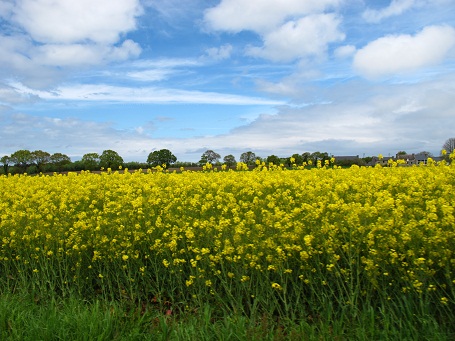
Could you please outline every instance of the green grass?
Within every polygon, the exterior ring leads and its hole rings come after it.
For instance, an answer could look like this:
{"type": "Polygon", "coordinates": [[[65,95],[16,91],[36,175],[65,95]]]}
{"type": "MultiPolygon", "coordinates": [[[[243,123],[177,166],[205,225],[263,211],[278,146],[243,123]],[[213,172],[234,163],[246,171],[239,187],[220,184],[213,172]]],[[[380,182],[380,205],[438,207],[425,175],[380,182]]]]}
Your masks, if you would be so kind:
{"type": "Polygon", "coordinates": [[[383,308],[375,309],[367,305],[353,316],[352,311],[335,309],[330,302],[319,309],[319,315],[293,321],[266,315],[247,316],[219,311],[208,305],[182,313],[167,314],[155,304],[136,306],[128,302],[115,302],[99,300],[87,302],[74,298],[42,300],[33,295],[3,294],[0,298],[0,340],[7,340],[197,340],[361,340],[454,340],[455,330],[451,321],[438,321],[432,316],[415,306],[416,302],[400,299],[383,308]]]}

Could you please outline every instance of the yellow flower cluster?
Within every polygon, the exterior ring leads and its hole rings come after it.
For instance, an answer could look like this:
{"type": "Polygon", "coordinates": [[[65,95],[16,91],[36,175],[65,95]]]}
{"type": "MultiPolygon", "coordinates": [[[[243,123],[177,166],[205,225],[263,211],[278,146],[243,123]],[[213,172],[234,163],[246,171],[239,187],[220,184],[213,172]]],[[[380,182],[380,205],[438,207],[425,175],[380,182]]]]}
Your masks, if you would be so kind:
{"type": "MultiPolygon", "coordinates": [[[[38,269],[65,265],[66,274],[53,272],[67,280],[105,280],[109,276],[120,276],[113,269],[124,272],[131,283],[142,277],[159,281],[157,273],[177,277],[189,291],[198,283],[210,290],[234,283],[249,289],[258,277],[268,280],[267,287],[285,293],[290,282],[303,286],[325,286],[336,281],[347,283],[357,280],[378,291],[399,287],[402,292],[434,292],[441,303],[451,302],[455,277],[455,166],[377,168],[355,167],[348,169],[319,168],[270,171],[265,167],[258,167],[259,171],[241,172],[231,171],[215,172],[207,165],[204,172],[184,172],[179,173],[118,171],[98,174],[89,173],[47,176],[0,176],[2,195],[0,203],[0,266],[7,271],[43,273],[38,269]]],[[[239,169],[247,169],[240,163],[239,169]]]]}

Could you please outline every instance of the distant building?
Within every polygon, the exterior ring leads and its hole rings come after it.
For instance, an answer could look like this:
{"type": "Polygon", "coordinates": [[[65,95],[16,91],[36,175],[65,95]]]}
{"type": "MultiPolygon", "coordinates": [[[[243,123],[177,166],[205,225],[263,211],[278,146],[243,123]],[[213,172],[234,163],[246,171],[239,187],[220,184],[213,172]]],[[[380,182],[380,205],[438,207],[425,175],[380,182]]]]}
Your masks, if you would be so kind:
{"type": "Polygon", "coordinates": [[[373,156],[371,161],[366,165],[370,166],[374,166],[378,164],[382,166],[387,166],[390,159],[394,160],[394,158],[392,157],[384,157],[380,159],[379,157],[375,156],[373,156]]]}
{"type": "MultiPolygon", "coordinates": [[[[417,161],[415,154],[397,154],[396,156],[396,160],[404,160],[406,161],[406,165],[410,165],[409,166],[418,164],[417,161]]],[[[427,157],[425,160],[425,164],[427,159],[427,157]]]]}
{"type": "Polygon", "coordinates": [[[380,159],[376,156],[373,157],[371,161],[366,165],[370,166],[374,166],[378,164],[382,166],[386,166],[389,164],[389,160],[396,161],[400,160],[404,160],[406,163],[401,165],[405,165],[410,166],[424,164],[424,165],[428,164],[428,159],[431,158],[435,162],[439,162],[444,159],[441,157],[435,157],[428,153],[420,153],[416,154],[412,154],[398,154],[394,157],[384,157],[380,159]]]}
{"type": "Polygon", "coordinates": [[[341,166],[350,166],[354,164],[359,165],[361,165],[362,161],[359,157],[359,155],[354,155],[356,156],[333,156],[335,160],[335,164],[341,166]]]}
{"type": "Polygon", "coordinates": [[[355,155],[357,156],[334,156],[336,162],[337,161],[346,161],[344,160],[354,161],[359,160],[359,155],[355,155]]]}

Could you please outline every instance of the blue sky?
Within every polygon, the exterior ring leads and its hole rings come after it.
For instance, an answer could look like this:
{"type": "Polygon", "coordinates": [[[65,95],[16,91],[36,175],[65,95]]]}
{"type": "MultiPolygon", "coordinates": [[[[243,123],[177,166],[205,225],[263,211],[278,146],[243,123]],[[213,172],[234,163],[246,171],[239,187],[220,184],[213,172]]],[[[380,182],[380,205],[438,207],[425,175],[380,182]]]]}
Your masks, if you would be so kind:
{"type": "Polygon", "coordinates": [[[0,155],[8,155],[20,149],[41,150],[64,153],[76,160],[86,153],[114,149],[127,161],[145,162],[150,152],[165,148],[171,150],[180,161],[198,161],[204,150],[211,149],[223,156],[233,154],[238,160],[242,152],[252,151],[263,158],[273,154],[284,158],[296,153],[320,151],[335,155],[392,155],[403,150],[409,153],[429,151],[437,156],[445,140],[455,135],[455,0],[396,0],[388,1],[336,0],[96,0],[3,0],[0,4],[0,155]]]}

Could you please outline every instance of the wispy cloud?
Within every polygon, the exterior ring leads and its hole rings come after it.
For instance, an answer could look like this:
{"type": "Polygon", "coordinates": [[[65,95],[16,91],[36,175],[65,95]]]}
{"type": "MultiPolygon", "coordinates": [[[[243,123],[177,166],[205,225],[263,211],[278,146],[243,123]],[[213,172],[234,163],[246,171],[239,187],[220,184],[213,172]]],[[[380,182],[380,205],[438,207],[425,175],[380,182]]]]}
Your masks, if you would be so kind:
{"type": "Polygon", "coordinates": [[[386,7],[379,10],[373,9],[368,9],[363,12],[363,18],[369,22],[376,23],[380,22],[382,20],[390,17],[399,15],[413,7],[418,1],[414,0],[392,0],[389,6],[386,7]]]}
{"type": "Polygon", "coordinates": [[[61,86],[51,91],[34,90],[17,83],[11,85],[20,93],[32,95],[44,100],[57,101],[94,101],[140,103],[185,103],[243,105],[276,105],[283,104],[283,101],[273,100],[263,98],[221,93],[183,90],[153,87],[124,87],[101,84],[81,84],[69,86],[61,86]]]}

